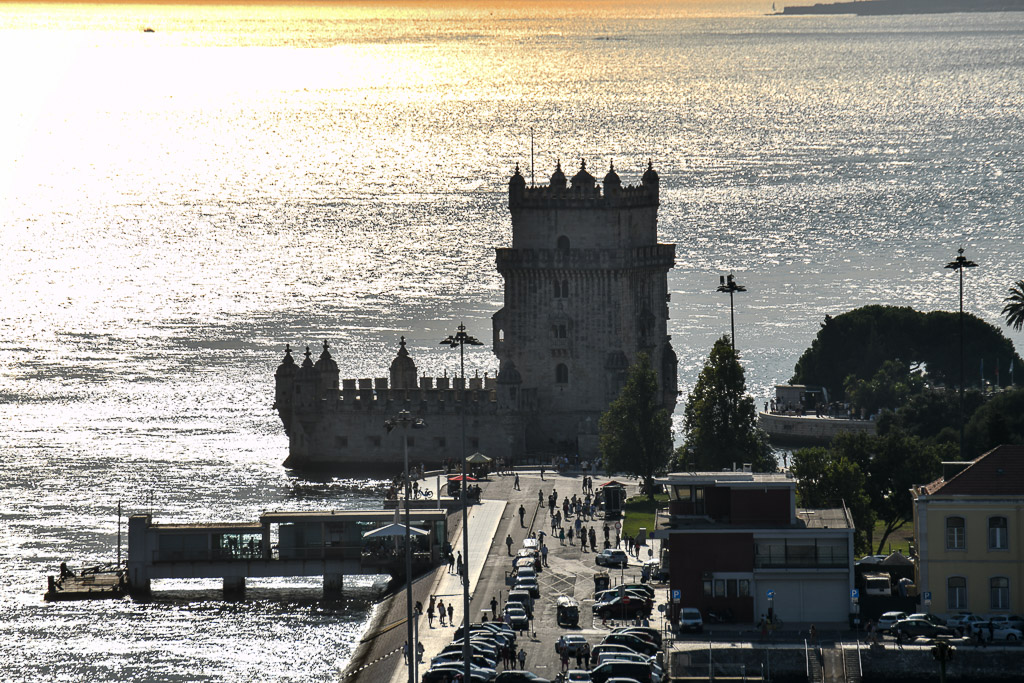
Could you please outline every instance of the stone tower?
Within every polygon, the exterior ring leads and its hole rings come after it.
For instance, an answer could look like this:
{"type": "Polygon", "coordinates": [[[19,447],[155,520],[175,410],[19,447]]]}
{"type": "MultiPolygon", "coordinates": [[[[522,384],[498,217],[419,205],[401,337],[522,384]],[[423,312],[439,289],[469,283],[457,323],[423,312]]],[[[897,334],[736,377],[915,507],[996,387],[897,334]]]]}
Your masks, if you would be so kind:
{"type": "Polygon", "coordinates": [[[674,266],[674,246],[657,242],[658,175],[650,165],[637,186],[623,186],[613,167],[603,179],[603,190],[583,164],[568,184],[559,163],[547,186],[528,187],[517,167],[509,182],[509,203],[513,232],[512,247],[497,249],[497,268],[505,280],[504,307],[493,316],[493,345],[503,373],[513,375],[535,395],[536,409],[527,428],[526,451],[576,453],[586,457],[598,455],[598,419],[623,386],[628,369],[640,353],[647,353],[659,380],[662,404],[671,414],[677,399],[677,361],[667,333],[668,306],[667,271],[674,266]]]}

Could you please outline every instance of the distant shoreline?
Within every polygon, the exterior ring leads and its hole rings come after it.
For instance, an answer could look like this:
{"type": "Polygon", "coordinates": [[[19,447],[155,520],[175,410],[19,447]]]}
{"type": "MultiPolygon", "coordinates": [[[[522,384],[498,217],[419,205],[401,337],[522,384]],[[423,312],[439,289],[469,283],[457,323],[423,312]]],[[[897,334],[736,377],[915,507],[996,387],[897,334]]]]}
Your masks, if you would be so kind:
{"type": "Polygon", "coordinates": [[[1024,11],[1024,0],[854,0],[849,2],[821,3],[811,5],[785,6],[781,12],[775,12],[773,16],[790,15],[816,15],[849,14],[860,16],[869,16],[971,12],[1003,12],[1024,11]]]}

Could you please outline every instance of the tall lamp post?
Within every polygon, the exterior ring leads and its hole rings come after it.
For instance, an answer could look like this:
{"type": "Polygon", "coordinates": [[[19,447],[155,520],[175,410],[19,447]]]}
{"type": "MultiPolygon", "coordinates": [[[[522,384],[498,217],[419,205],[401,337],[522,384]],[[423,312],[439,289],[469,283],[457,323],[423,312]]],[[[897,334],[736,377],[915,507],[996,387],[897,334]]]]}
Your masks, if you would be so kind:
{"type": "Polygon", "coordinates": [[[735,330],[734,307],[734,292],[745,292],[746,288],[735,281],[734,277],[731,273],[727,276],[720,276],[720,285],[716,291],[721,292],[728,293],[730,297],[731,342],[733,351],[735,351],[735,330]]]}
{"type": "Polygon", "coordinates": [[[451,335],[438,343],[454,348],[458,347],[460,351],[460,372],[463,388],[463,399],[461,423],[461,469],[462,479],[460,488],[462,508],[463,552],[463,573],[462,577],[463,591],[463,648],[464,680],[468,682],[471,678],[471,661],[469,631],[470,617],[470,598],[469,594],[468,569],[469,562],[467,476],[465,438],[465,413],[466,409],[465,392],[464,345],[484,345],[478,339],[466,333],[464,324],[460,322],[456,335],[451,335]]]}
{"type": "Polygon", "coordinates": [[[959,399],[960,441],[959,448],[961,461],[964,457],[964,387],[965,379],[964,375],[965,351],[963,292],[963,274],[964,268],[977,267],[976,263],[964,257],[964,248],[960,247],[958,251],[958,257],[944,266],[948,269],[954,269],[959,271],[959,317],[960,339],[960,366],[959,399]]]}
{"type": "Polygon", "coordinates": [[[407,633],[409,680],[413,682],[417,681],[417,659],[416,636],[414,628],[416,616],[413,611],[411,530],[410,507],[411,483],[409,470],[408,441],[407,429],[410,425],[414,428],[423,428],[427,424],[420,418],[413,418],[408,410],[401,410],[396,417],[386,421],[384,426],[388,434],[397,426],[402,426],[404,460],[405,518],[405,560],[407,607],[407,633]]]}

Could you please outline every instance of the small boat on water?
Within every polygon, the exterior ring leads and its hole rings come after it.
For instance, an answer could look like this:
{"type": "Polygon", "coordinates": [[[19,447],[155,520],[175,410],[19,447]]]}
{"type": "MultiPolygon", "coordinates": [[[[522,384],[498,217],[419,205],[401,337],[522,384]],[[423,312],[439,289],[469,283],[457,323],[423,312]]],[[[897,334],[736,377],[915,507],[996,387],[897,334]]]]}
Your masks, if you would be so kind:
{"type": "Polygon", "coordinates": [[[43,598],[49,601],[113,598],[119,598],[127,594],[128,586],[127,574],[125,568],[115,565],[100,565],[84,568],[76,572],[68,567],[66,563],[61,563],[59,576],[48,575],[48,586],[43,598]]]}

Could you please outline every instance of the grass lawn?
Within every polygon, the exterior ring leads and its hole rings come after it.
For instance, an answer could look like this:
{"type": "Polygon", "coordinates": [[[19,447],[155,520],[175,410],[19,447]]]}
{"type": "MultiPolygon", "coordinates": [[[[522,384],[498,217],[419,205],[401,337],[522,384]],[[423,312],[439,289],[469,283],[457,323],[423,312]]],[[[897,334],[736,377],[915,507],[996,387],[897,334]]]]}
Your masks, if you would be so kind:
{"type": "MultiPolygon", "coordinates": [[[[909,556],[909,548],[913,541],[913,523],[909,522],[902,527],[891,534],[886,540],[883,550],[883,554],[889,554],[898,550],[902,551],[905,556],[909,556]]],[[[874,529],[874,546],[872,549],[872,555],[877,549],[877,545],[884,532],[885,525],[881,522],[876,522],[874,529]]]]}
{"type": "Polygon", "coordinates": [[[649,501],[646,495],[628,498],[624,505],[624,513],[622,535],[635,536],[640,528],[646,528],[649,533],[654,530],[656,509],[667,508],[668,504],[668,494],[657,494],[653,502],[649,501]]]}

